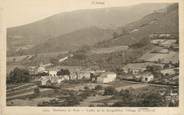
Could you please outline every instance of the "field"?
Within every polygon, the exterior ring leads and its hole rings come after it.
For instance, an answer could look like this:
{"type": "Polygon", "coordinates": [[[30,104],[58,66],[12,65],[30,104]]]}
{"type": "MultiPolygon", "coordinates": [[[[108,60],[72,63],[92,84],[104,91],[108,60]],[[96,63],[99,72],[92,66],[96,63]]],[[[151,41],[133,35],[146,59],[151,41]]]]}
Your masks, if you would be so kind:
{"type": "Polygon", "coordinates": [[[168,63],[170,61],[174,63],[177,63],[179,59],[179,53],[178,52],[170,51],[170,52],[166,54],[156,53],[148,53],[144,55],[140,58],[138,59],[152,62],[157,61],[160,59],[162,63],[168,63]]]}
{"type": "Polygon", "coordinates": [[[27,55],[17,56],[13,56],[7,57],[7,62],[10,63],[12,63],[15,59],[15,62],[21,62],[25,60],[30,60],[34,57],[41,58],[48,58],[55,57],[67,54],[68,52],[63,51],[61,52],[55,52],[41,53],[33,55],[27,55]]]}
{"type": "Polygon", "coordinates": [[[103,48],[97,48],[92,50],[91,53],[93,54],[97,54],[110,53],[119,51],[123,51],[128,49],[128,46],[113,46],[115,47],[103,48]]]}
{"type": "MultiPolygon", "coordinates": [[[[21,106],[26,105],[31,106],[31,105],[35,106],[39,103],[43,101],[48,101],[57,97],[56,93],[54,93],[54,89],[50,88],[40,88],[40,92],[41,92],[40,96],[35,96],[34,93],[34,88],[35,88],[38,86],[34,83],[28,83],[26,84],[19,84],[10,86],[10,84],[7,88],[7,104],[10,105],[11,105],[12,102],[14,105],[18,105],[21,106]]],[[[114,86],[118,91],[122,89],[135,88],[141,88],[147,86],[144,84],[145,85],[138,83],[134,83],[123,81],[116,81],[111,83],[105,84],[87,83],[65,83],[61,85],[60,89],[63,90],[74,90],[76,91],[83,90],[86,86],[90,88],[94,88],[95,86],[100,85],[105,88],[106,87],[110,86],[114,86]]],[[[80,106],[85,106],[85,105],[93,102],[97,103],[98,101],[110,98],[109,96],[91,96],[93,97],[89,97],[83,101],[82,101],[80,106]]]]}

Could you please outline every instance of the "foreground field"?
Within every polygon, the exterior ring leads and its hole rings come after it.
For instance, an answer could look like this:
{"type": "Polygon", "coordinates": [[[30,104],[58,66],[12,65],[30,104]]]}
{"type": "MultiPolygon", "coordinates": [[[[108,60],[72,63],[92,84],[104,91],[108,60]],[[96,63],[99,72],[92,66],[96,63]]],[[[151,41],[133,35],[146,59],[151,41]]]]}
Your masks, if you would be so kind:
{"type": "MultiPolygon", "coordinates": [[[[13,103],[13,105],[22,106],[28,105],[29,106],[35,106],[41,102],[44,101],[48,101],[56,98],[57,97],[57,93],[54,92],[55,90],[51,88],[40,88],[40,92],[41,98],[39,95],[38,97],[34,95],[34,88],[38,87],[37,86],[35,83],[29,83],[25,84],[22,84],[14,86],[8,86],[7,91],[7,104],[10,105],[13,103]]],[[[146,87],[148,85],[138,83],[134,83],[123,81],[117,81],[107,84],[86,83],[73,83],[75,84],[69,83],[65,83],[61,85],[60,89],[63,90],[79,91],[84,89],[84,87],[94,88],[95,86],[100,85],[103,87],[107,87],[112,86],[119,91],[122,89],[126,89],[133,88],[137,89],[138,88],[146,87]]],[[[110,97],[106,96],[97,96],[93,97],[94,96],[90,97],[81,102],[82,103],[78,106],[83,106],[88,105],[93,102],[97,103],[97,102],[101,100],[107,99],[110,97]]]]}

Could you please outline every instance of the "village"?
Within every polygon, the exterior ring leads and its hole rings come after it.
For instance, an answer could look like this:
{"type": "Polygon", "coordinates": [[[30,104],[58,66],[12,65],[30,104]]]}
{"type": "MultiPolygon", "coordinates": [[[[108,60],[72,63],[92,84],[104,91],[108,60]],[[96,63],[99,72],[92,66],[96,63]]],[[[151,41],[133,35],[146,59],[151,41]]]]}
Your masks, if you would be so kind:
{"type": "MultiPolygon", "coordinates": [[[[119,103],[119,96],[125,96],[120,93],[134,95],[135,92],[141,91],[146,92],[146,91],[153,92],[161,96],[162,96],[162,101],[165,100],[166,106],[176,106],[178,103],[179,65],[179,59],[178,55],[179,49],[177,37],[175,34],[161,33],[156,33],[149,36],[151,39],[151,44],[156,47],[150,51],[146,53],[138,59],[127,64],[121,68],[119,68],[119,72],[108,71],[104,69],[94,69],[78,66],[66,66],[54,65],[50,63],[44,64],[40,62],[39,66],[29,66],[27,67],[30,74],[31,78],[30,82],[26,84],[7,86],[7,104],[11,106],[16,105],[24,105],[24,103],[36,106],[126,106],[126,101],[119,103]]],[[[69,58],[74,56],[70,54],[69,56],[60,59],[58,62],[63,62],[69,58]]],[[[138,106],[133,101],[131,106],[138,106]]],[[[130,101],[132,99],[126,98],[130,101]]]]}

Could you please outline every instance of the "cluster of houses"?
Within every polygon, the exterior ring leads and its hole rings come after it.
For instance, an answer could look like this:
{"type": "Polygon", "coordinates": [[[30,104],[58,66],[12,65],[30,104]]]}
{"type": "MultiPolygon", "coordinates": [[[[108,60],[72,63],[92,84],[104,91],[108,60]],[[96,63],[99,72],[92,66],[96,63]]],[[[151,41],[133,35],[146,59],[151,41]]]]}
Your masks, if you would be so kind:
{"type": "MultiPolygon", "coordinates": [[[[179,71],[179,60],[178,53],[179,47],[177,39],[177,35],[173,34],[165,33],[156,33],[150,35],[151,41],[152,44],[156,46],[151,52],[147,53],[144,55],[139,59],[137,59],[141,62],[133,62],[128,64],[123,67],[123,70],[126,75],[122,76],[125,77],[122,79],[137,80],[144,82],[149,82],[153,81],[154,82],[157,78],[152,73],[154,72],[147,71],[148,67],[147,69],[148,66],[153,67],[158,67],[157,72],[159,71],[159,73],[164,77],[160,79],[159,80],[160,83],[160,80],[169,82],[173,82],[175,85],[178,79],[179,71]]],[[[152,70],[155,71],[157,71],[156,70],[152,70]]]]}
{"type": "Polygon", "coordinates": [[[123,70],[126,75],[123,76],[123,79],[132,80],[138,80],[144,82],[150,82],[154,80],[154,77],[152,73],[148,72],[146,72],[147,68],[147,66],[151,65],[152,64],[154,63],[130,63],[123,67],[123,70]]]}
{"type": "MultiPolygon", "coordinates": [[[[97,70],[99,71],[95,70],[96,71],[88,70],[75,69],[71,69],[69,70],[68,68],[69,74],[58,74],[58,72],[62,69],[54,70],[50,69],[49,71],[49,69],[45,69],[45,67],[41,66],[39,68],[38,66],[36,73],[39,74],[40,74],[40,76],[39,80],[43,86],[45,85],[60,84],[65,81],[74,80],[86,80],[97,83],[108,83],[116,80],[116,73],[112,72],[107,72],[103,70],[97,70]],[[46,74],[41,74],[44,73],[46,74]]],[[[66,70],[65,68],[64,70],[66,70]]]]}
{"type": "MultiPolygon", "coordinates": [[[[167,80],[169,82],[173,82],[172,78],[173,79],[176,81],[178,80],[179,71],[179,67],[174,67],[177,65],[171,64],[165,64],[150,62],[140,62],[138,63],[130,63],[125,66],[122,68],[125,74],[124,76],[123,74],[123,79],[131,80],[135,80],[145,82],[150,82],[156,80],[154,75],[151,73],[156,72],[157,72],[161,74],[163,77],[158,79],[167,80]],[[153,70],[149,71],[149,67],[155,68],[157,69],[151,69],[153,70]]],[[[158,78],[158,76],[155,77],[158,78]]],[[[174,82],[173,84],[175,84],[174,82]]]]}

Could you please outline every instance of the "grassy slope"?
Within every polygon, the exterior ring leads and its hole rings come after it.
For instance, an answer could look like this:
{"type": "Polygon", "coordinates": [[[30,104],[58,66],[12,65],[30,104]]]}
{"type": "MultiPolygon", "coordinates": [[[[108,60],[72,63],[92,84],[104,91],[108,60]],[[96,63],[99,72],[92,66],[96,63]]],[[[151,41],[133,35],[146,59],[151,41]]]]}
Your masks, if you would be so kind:
{"type": "Polygon", "coordinates": [[[149,37],[147,36],[153,33],[174,33],[178,34],[178,10],[174,7],[170,6],[168,12],[164,13],[155,12],[146,16],[139,20],[132,23],[126,25],[126,26],[118,28],[117,31],[118,32],[122,30],[122,28],[126,28],[130,33],[131,34],[124,35],[120,35],[122,36],[115,38],[117,39],[113,39],[102,42],[97,45],[97,47],[104,47],[122,45],[130,45],[135,43],[139,41],[145,37],[149,37]],[[138,29],[138,31],[134,32],[131,33],[132,30],[135,30],[133,29],[138,29]],[[170,7],[174,8],[172,9],[170,7]]]}
{"type": "MultiPolygon", "coordinates": [[[[87,55],[87,58],[84,60],[80,60],[72,58],[72,59],[67,60],[64,64],[73,65],[85,65],[90,67],[92,65],[96,67],[97,66],[101,68],[111,69],[115,69],[124,64],[136,59],[140,57],[147,52],[149,52],[154,46],[149,43],[149,38],[148,36],[153,33],[178,33],[178,13],[177,8],[173,8],[172,10],[169,10],[165,13],[156,12],[148,15],[143,18],[142,19],[135,22],[129,24],[124,27],[130,31],[134,30],[135,29],[139,29],[139,31],[133,32],[129,34],[125,35],[121,35],[121,36],[114,39],[107,40],[97,44],[97,45],[94,46],[99,48],[104,47],[108,47],[110,48],[115,46],[128,45],[132,46],[130,45],[137,43],[143,43],[147,42],[144,47],[135,48],[131,48],[126,51],[122,51],[114,52],[107,54],[97,54],[87,55]]],[[[118,30],[121,29],[120,27],[118,30]]]]}
{"type": "Polygon", "coordinates": [[[95,27],[90,27],[88,28],[82,29],[74,32],[57,37],[53,39],[50,39],[43,43],[37,45],[30,50],[30,52],[49,52],[64,51],[75,50],[79,48],[84,45],[93,45],[101,41],[111,39],[112,37],[112,30],[108,30],[102,29],[95,27]]]}

